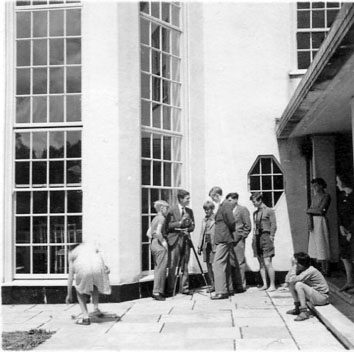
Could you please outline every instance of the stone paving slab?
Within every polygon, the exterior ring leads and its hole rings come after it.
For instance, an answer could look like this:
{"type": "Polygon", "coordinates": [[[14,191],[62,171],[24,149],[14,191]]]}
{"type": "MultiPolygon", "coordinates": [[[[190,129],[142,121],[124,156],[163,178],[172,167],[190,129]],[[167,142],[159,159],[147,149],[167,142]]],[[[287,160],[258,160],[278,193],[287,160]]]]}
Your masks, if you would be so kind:
{"type": "Polygon", "coordinates": [[[217,327],[211,328],[213,329],[203,327],[199,327],[192,329],[187,330],[186,338],[191,339],[208,339],[206,340],[215,339],[224,339],[233,338],[231,339],[241,338],[241,335],[240,328],[236,326],[237,327],[217,327]]]}
{"type": "Polygon", "coordinates": [[[250,339],[257,338],[255,339],[263,338],[266,336],[270,336],[274,339],[290,339],[291,337],[288,330],[285,326],[278,326],[274,325],[276,326],[262,326],[261,328],[258,326],[249,326],[241,327],[241,330],[242,338],[246,339],[250,339]]]}
{"type": "Polygon", "coordinates": [[[261,351],[266,350],[298,350],[298,348],[294,341],[290,338],[279,339],[267,338],[254,338],[250,339],[236,339],[236,350],[257,350],[261,351]]]}
{"type": "Polygon", "coordinates": [[[235,310],[235,317],[238,318],[247,318],[245,317],[253,318],[257,318],[261,319],[268,318],[279,318],[279,316],[278,312],[274,309],[249,309],[239,308],[235,310]]]}
{"type": "Polygon", "coordinates": [[[167,315],[162,315],[160,321],[165,322],[187,322],[185,321],[192,322],[222,322],[231,320],[231,314],[228,312],[211,313],[201,312],[194,312],[196,313],[189,314],[167,315]]]}
{"type": "Polygon", "coordinates": [[[194,329],[199,328],[207,328],[211,330],[218,328],[232,327],[232,323],[231,320],[230,321],[220,322],[187,322],[168,322],[163,324],[163,329],[162,327],[161,333],[170,333],[177,332],[183,334],[187,334],[188,331],[194,331],[194,329]]]}
{"type": "Polygon", "coordinates": [[[109,334],[120,333],[122,333],[127,332],[125,333],[134,332],[151,332],[158,333],[162,330],[163,324],[164,323],[152,323],[154,324],[148,323],[123,323],[125,324],[119,323],[115,323],[109,331],[109,334]]]}
{"type": "Polygon", "coordinates": [[[283,327],[284,325],[284,321],[278,316],[279,317],[268,318],[264,318],[244,317],[236,317],[235,319],[235,323],[240,326],[242,327],[255,326],[261,328],[270,326],[279,327],[283,327]]]}

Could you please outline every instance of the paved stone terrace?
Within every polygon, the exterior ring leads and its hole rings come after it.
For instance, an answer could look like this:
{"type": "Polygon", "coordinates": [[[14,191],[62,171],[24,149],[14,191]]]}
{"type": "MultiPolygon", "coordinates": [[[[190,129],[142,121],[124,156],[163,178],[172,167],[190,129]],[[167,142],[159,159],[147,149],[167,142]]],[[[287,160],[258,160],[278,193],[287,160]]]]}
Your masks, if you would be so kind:
{"type": "Polygon", "coordinates": [[[2,305],[3,331],[28,330],[34,328],[46,329],[57,332],[51,338],[37,348],[37,350],[129,350],[221,350],[225,351],[244,350],[294,350],[305,349],[328,350],[343,350],[344,348],[324,325],[314,316],[304,322],[294,322],[294,316],[286,315],[285,311],[293,307],[291,296],[287,291],[277,291],[268,293],[250,287],[245,293],[237,294],[226,300],[211,301],[205,290],[196,291],[193,296],[179,295],[162,302],[147,298],[119,303],[101,304],[100,309],[107,313],[107,317],[102,319],[96,318],[90,326],[75,325],[73,317],[79,317],[80,310],[78,304],[68,305],[63,304],[47,305],[2,305]],[[114,318],[115,313],[121,318],[114,318]]]}

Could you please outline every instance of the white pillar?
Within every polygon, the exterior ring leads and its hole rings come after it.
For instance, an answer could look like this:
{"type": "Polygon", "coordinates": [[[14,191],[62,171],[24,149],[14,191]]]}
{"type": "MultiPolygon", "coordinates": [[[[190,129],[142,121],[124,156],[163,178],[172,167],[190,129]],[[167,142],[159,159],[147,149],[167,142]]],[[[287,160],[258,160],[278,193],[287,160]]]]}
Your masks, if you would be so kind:
{"type": "Polygon", "coordinates": [[[337,214],[336,184],[335,155],[335,136],[312,136],[313,156],[313,173],[314,177],[321,177],[327,182],[327,191],[331,197],[331,204],[327,213],[330,237],[330,243],[331,261],[339,261],[338,233],[337,214]]]}

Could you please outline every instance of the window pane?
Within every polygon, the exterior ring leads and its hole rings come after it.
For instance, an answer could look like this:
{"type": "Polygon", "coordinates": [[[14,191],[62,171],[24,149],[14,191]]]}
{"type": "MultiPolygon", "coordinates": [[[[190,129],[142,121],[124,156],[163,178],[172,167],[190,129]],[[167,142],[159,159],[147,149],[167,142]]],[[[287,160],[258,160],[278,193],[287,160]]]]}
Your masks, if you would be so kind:
{"type": "Polygon", "coordinates": [[[141,153],[142,157],[146,157],[149,158],[151,157],[151,153],[150,148],[151,150],[150,143],[150,133],[142,132],[141,145],[141,149],[142,147],[141,153]]]}
{"type": "Polygon", "coordinates": [[[33,97],[33,122],[35,123],[46,122],[47,120],[47,97],[33,97]]]}
{"type": "Polygon", "coordinates": [[[30,217],[16,217],[16,243],[30,243],[30,217]]]}
{"type": "Polygon", "coordinates": [[[261,189],[260,186],[260,176],[250,176],[250,190],[253,191],[257,191],[261,189]]]}
{"type": "Polygon", "coordinates": [[[150,206],[150,211],[152,214],[156,214],[156,210],[154,208],[153,203],[160,198],[159,194],[159,190],[157,189],[151,189],[150,206]]]}
{"type": "Polygon", "coordinates": [[[271,173],[271,165],[272,159],[270,158],[261,158],[261,170],[262,174],[267,174],[271,173]]]}
{"type": "Polygon", "coordinates": [[[50,147],[49,152],[50,150],[49,157],[52,158],[63,158],[64,156],[64,132],[60,131],[55,131],[57,132],[50,132],[50,147]]]}
{"type": "Polygon", "coordinates": [[[64,120],[64,97],[62,96],[50,96],[50,105],[49,118],[50,122],[63,122],[64,120]]]}
{"type": "Polygon", "coordinates": [[[64,202],[65,196],[64,191],[50,191],[50,213],[64,213],[64,202]]]}
{"type": "Polygon", "coordinates": [[[174,31],[172,31],[171,34],[171,40],[172,50],[172,54],[178,56],[180,55],[180,34],[178,32],[174,31]]]}
{"type": "Polygon", "coordinates": [[[312,28],[324,28],[325,26],[325,12],[321,10],[317,11],[313,10],[315,11],[312,11],[312,28]]]}
{"type": "Polygon", "coordinates": [[[29,38],[31,35],[31,13],[29,12],[19,12],[15,15],[17,15],[16,28],[17,33],[16,37],[19,38],[29,38]]]}
{"type": "Polygon", "coordinates": [[[309,49],[310,47],[310,33],[308,32],[298,32],[297,35],[297,45],[298,49],[309,49]]]}
{"type": "Polygon", "coordinates": [[[32,247],[33,251],[33,273],[36,274],[43,273],[47,273],[48,248],[45,246],[34,246],[36,247],[32,247]]]}
{"type": "Polygon", "coordinates": [[[33,12],[33,37],[46,37],[47,35],[47,11],[35,11],[37,12],[33,12]]]}
{"type": "Polygon", "coordinates": [[[16,162],[15,165],[15,181],[16,185],[28,185],[29,183],[29,175],[30,163],[28,162],[16,162]]]}
{"type": "Polygon", "coordinates": [[[70,184],[74,184],[81,183],[81,161],[77,160],[73,161],[67,161],[67,183],[70,184]]]}
{"type": "Polygon", "coordinates": [[[47,92],[47,69],[45,68],[36,68],[34,69],[33,70],[33,94],[46,94],[47,92]]]}
{"type": "Polygon", "coordinates": [[[47,163],[45,162],[33,162],[32,165],[32,184],[35,185],[45,185],[47,182],[46,176],[47,174],[47,163]]]}
{"type": "Polygon", "coordinates": [[[151,16],[158,18],[160,17],[160,11],[159,7],[160,3],[158,2],[151,2],[151,16]]]}
{"type": "Polygon", "coordinates": [[[64,39],[50,39],[49,44],[50,42],[50,65],[62,65],[64,62],[64,39]]]}
{"type": "Polygon", "coordinates": [[[141,102],[141,124],[145,126],[150,126],[150,103],[143,100],[141,102]]]}
{"type": "Polygon", "coordinates": [[[180,81],[180,59],[178,59],[173,57],[171,58],[172,62],[172,80],[179,81],[180,81]]]}
{"type": "Polygon", "coordinates": [[[174,83],[170,83],[170,81],[163,80],[163,102],[167,104],[170,104],[171,102],[171,91],[170,89],[173,84],[174,83]]]}
{"type": "Polygon", "coordinates": [[[32,158],[37,159],[43,159],[47,158],[47,132],[33,132],[33,143],[32,150],[33,148],[32,154],[32,158]]]}
{"type": "Polygon", "coordinates": [[[152,50],[151,52],[152,56],[152,60],[151,58],[152,64],[152,73],[156,75],[160,75],[161,74],[160,65],[160,53],[158,51],[152,50]]]}
{"type": "Polygon", "coordinates": [[[312,47],[317,49],[318,48],[320,47],[325,37],[325,32],[316,32],[312,33],[312,47]]]}
{"type": "Polygon", "coordinates": [[[161,99],[161,79],[156,77],[152,77],[152,99],[156,101],[160,101],[161,99]]]}
{"type": "Polygon", "coordinates": [[[67,194],[67,202],[68,202],[67,206],[68,208],[67,209],[68,213],[78,213],[82,212],[82,191],[68,191],[67,194]]]}
{"type": "Polygon", "coordinates": [[[161,105],[157,104],[153,104],[152,106],[153,118],[153,127],[160,128],[161,126],[161,105]]]}
{"type": "Polygon", "coordinates": [[[152,34],[151,32],[151,46],[157,49],[160,49],[160,26],[153,23],[151,25],[152,34]]]}
{"type": "Polygon", "coordinates": [[[150,240],[146,235],[146,233],[149,227],[149,216],[142,216],[142,234],[141,238],[142,242],[149,242],[150,240]]]}
{"type": "Polygon", "coordinates": [[[172,105],[177,106],[181,106],[181,101],[180,88],[180,84],[175,83],[171,83],[172,93],[171,91],[172,101],[172,105]]]}
{"type": "Polygon", "coordinates": [[[264,204],[268,206],[269,207],[273,207],[274,203],[273,205],[272,196],[272,192],[262,192],[263,196],[263,200],[264,204]]]}
{"type": "Polygon", "coordinates": [[[28,97],[18,97],[20,98],[16,98],[16,123],[29,123],[30,121],[30,98],[28,97]]]}
{"type": "Polygon", "coordinates": [[[163,54],[162,55],[162,73],[163,77],[168,78],[172,77],[171,76],[171,63],[170,65],[171,60],[169,55],[163,54]]]}
{"type": "Polygon", "coordinates": [[[164,168],[163,173],[164,171],[164,186],[170,186],[172,185],[171,180],[171,164],[169,163],[164,163],[164,168]]]}
{"type": "Polygon", "coordinates": [[[64,216],[51,216],[50,219],[50,243],[64,243],[65,241],[65,231],[64,220],[64,216]]]}
{"type": "Polygon", "coordinates": [[[170,205],[173,204],[172,192],[173,191],[164,189],[162,190],[161,191],[161,199],[164,200],[170,204],[170,205]]]}
{"type": "Polygon", "coordinates": [[[279,168],[277,164],[273,159],[273,173],[278,173],[282,174],[282,172],[280,168],[279,168]]]}
{"type": "Polygon", "coordinates": [[[283,193],[284,192],[274,192],[274,204],[276,204],[280,198],[283,193]]]}
{"type": "Polygon", "coordinates": [[[171,152],[172,144],[172,138],[167,136],[164,136],[163,139],[163,159],[166,160],[171,160],[172,150],[171,152]]]}
{"type": "Polygon", "coordinates": [[[144,188],[142,190],[142,213],[144,214],[148,213],[148,201],[149,203],[148,192],[149,192],[148,189],[144,188]]]}
{"type": "Polygon", "coordinates": [[[150,185],[151,183],[150,172],[150,166],[151,162],[147,160],[142,160],[142,184],[145,185],[150,185]]]}
{"type": "Polygon", "coordinates": [[[51,161],[49,164],[49,183],[52,184],[63,184],[64,182],[64,161],[51,161]]]}
{"type": "Polygon", "coordinates": [[[63,32],[64,26],[64,13],[62,10],[58,10],[54,11],[53,10],[49,12],[50,22],[50,36],[63,36],[64,34],[64,30],[63,32]]]}
{"type": "Polygon", "coordinates": [[[140,2],[140,11],[145,13],[148,14],[149,14],[149,2],[140,2]]]}
{"type": "Polygon", "coordinates": [[[65,250],[64,246],[51,246],[50,249],[50,273],[60,274],[64,273],[65,269],[65,250]]]}
{"type": "Polygon", "coordinates": [[[150,79],[149,75],[142,73],[141,76],[141,94],[142,98],[149,99],[150,99],[150,79]]]}
{"type": "Polygon", "coordinates": [[[271,177],[272,178],[271,176],[262,176],[262,190],[270,190],[274,189],[272,187],[271,177]]]}
{"type": "Polygon", "coordinates": [[[324,2],[312,2],[312,8],[324,8],[324,2]]]}
{"type": "Polygon", "coordinates": [[[67,39],[66,42],[66,63],[69,64],[81,64],[81,39],[79,38],[67,39]]]}
{"type": "Polygon", "coordinates": [[[43,40],[34,40],[33,43],[33,65],[47,65],[47,40],[45,39],[43,40]]]}
{"type": "Polygon", "coordinates": [[[67,93],[80,93],[81,91],[81,67],[67,67],[67,74],[66,85],[67,93]]]}
{"type": "Polygon", "coordinates": [[[153,158],[156,159],[161,159],[161,136],[159,135],[153,135],[153,158]]]}
{"type": "Polygon", "coordinates": [[[23,273],[30,273],[30,247],[16,247],[16,273],[22,274],[23,273]]]}
{"type": "Polygon", "coordinates": [[[141,70],[144,71],[149,72],[150,70],[150,52],[149,48],[144,47],[146,46],[141,46],[141,70]]]}
{"type": "Polygon", "coordinates": [[[37,216],[33,217],[33,243],[46,243],[47,241],[47,217],[42,216],[40,217],[35,217],[37,216]]]}
{"type": "Polygon", "coordinates": [[[67,134],[67,158],[76,158],[81,157],[81,131],[68,131],[67,134]]]}
{"type": "Polygon", "coordinates": [[[81,14],[80,10],[76,9],[74,10],[67,10],[66,15],[67,16],[66,21],[66,31],[68,36],[77,36],[81,35],[81,14]]]}
{"type": "Polygon", "coordinates": [[[170,52],[170,30],[166,29],[167,28],[162,27],[162,50],[166,52],[170,52]]]}
{"type": "Polygon", "coordinates": [[[141,43],[148,45],[150,44],[149,37],[150,37],[149,30],[149,22],[143,19],[141,19],[140,22],[140,37],[141,43]]]}
{"type": "Polygon", "coordinates": [[[64,69],[62,68],[50,68],[50,93],[63,93],[64,91],[64,69]]]}
{"type": "Polygon", "coordinates": [[[311,28],[310,25],[310,11],[298,11],[297,14],[297,18],[298,28],[311,28]]]}
{"type": "Polygon", "coordinates": [[[170,4],[166,2],[162,2],[161,4],[162,8],[162,20],[166,22],[170,22],[170,4]]]}
{"type": "Polygon", "coordinates": [[[274,188],[275,189],[283,189],[284,185],[283,187],[283,176],[273,176],[274,188]]]}
{"type": "Polygon", "coordinates": [[[40,213],[42,214],[47,213],[47,209],[48,192],[46,191],[37,191],[33,192],[33,213],[39,214],[40,213]]]}
{"type": "Polygon", "coordinates": [[[149,270],[149,259],[150,255],[149,246],[151,245],[147,244],[143,244],[142,247],[142,271],[149,270]]]}
{"type": "Polygon", "coordinates": [[[30,133],[24,133],[20,132],[22,133],[16,133],[16,151],[15,155],[16,159],[28,159],[30,156],[30,133]]]}
{"type": "Polygon", "coordinates": [[[68,216],[67,219],[67,230],[68,242],[71,243],[81,243],[82,241],[82,217],[80,216],[68,216]]]}
{"type": "Polygon", "coordinates": [[[179,187],[181,186],[181,165],[179,164],[173,164],[173,177],[174,185],[172,186],[179,187]]]}
{"type": "Polygon", "coordinates": [[[339,10],[328,10],[327,13],[327,27],[331,27],[336,18],[338,11],[339,10]]]}
{"type": "Polygon", "coordinates": [[[30,66],[30,41],[28,40],[20,40],[22,41],[17,41],[17,66],[30,66]]]}
{"type": "Polygon", "coordinates": [[[172,160],[177,161],[181,161],[181,139],[179,138],[174,138],[173,141],[173,146],[172,150],[173,154],[172,160]]]}
{"type": "Polygon", "coordinates": [[[180,9],[178,7],[174,6],[171,7],[172,11],[172,24],[178,27],[180,26],[180,17],[179,19],[180,13],[180,9]]]}
{"type": "Polygon", "coordinates": [[[66,97],[66,104],[67,112],[66,117],[68,122],[81,121],[81,96],[79,95],[71,95],[66,97]]]}
{"type": "Polygon", "coordinates": [[[19,95],[30,94],[30,69],[17,69],[16,72],[16,94],[19,95]]]}
{"type": "Polygon", "coordinates": [[[301,69],[306,69],[310,66],[311,60],[311,54],[308,50],[307,52],[298,52],[298,68],[301,69]]]}
{"type": "Polygon", "coordinates": [[[171,130],[171,111],[170,107],[164,106],[163,109],[163,129],[170,130],[171,130]]]}

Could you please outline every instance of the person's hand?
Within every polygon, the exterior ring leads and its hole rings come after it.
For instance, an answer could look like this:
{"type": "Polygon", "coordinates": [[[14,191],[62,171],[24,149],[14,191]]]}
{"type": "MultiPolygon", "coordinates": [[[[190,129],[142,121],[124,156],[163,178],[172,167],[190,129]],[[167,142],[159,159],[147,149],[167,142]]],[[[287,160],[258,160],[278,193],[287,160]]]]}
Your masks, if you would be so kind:
{"type": "Polygon", "coordinates": [[[347,233],[346,238],[347,241],[350,242],[352,234],[351,233],[347,233]]]}
{"type": "Polygon", "coordinates": [[[198,252],[198,255],[201,255],[201,250],[198,246],[197,254],[198,252]]]}
{"type": "Polygon", "coordinates": [[[340,228],[340,232],[342,236],[346,237],[348,234],[347,230],[344,228],[345,227],[341,225],[340,228]]]}
{"type": "Polygon", "coordinates": [[[110,274],[110,270],[108,266],[105,265],[104,270],[107,275],[110,274]]]}
{"type": "Polygon", "coordinates": [[[73,301],[72,294],[68,294],[66,297],[65,301],[67,305],[68,304],[73,303],[73,301]]]}

